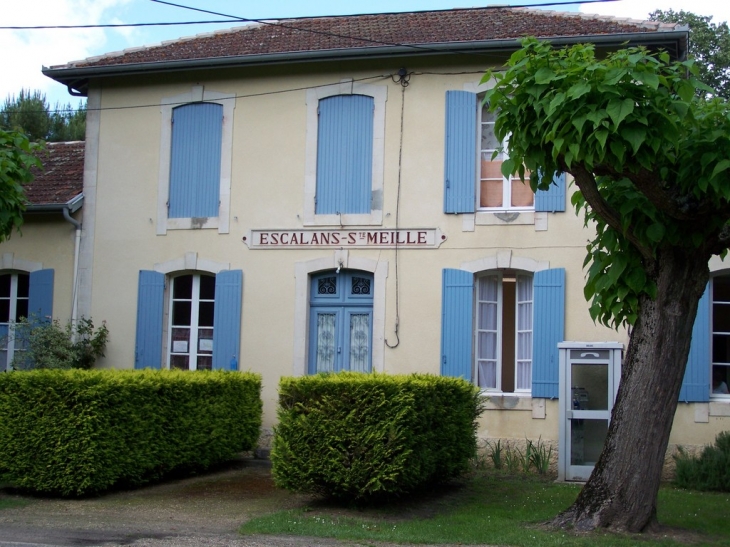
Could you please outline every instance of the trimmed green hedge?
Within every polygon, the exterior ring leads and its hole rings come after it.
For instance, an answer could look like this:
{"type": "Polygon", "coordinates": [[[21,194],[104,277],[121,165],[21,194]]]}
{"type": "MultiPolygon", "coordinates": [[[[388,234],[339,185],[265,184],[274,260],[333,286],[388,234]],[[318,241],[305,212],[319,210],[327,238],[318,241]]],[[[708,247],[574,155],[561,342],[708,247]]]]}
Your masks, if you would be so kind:
{"type": "Polygon", "coordinates": [[[0,375],[0,481],[39,492],[75,496],[106,490],[116,484],[138,485],[182,469],[201,469],[229,459],[239,452],[253,448],[259,436],[261,421],[260,376],[251,373],[111,370],[38,370],[27,372],[14,372],[0,375]]]}
{"type": "Polygon", "coordinates": [[[278,422],[271,457],[276,486],[295,491],[310,492],[346,500],[363,501],[406,494],[429,484],[446,481],[463,473],[476,453],[476,419],[482,410],[481,397],[476,387],[461,379],[424,375],[398,376],[344,373],[280,379],[278,422]]]}

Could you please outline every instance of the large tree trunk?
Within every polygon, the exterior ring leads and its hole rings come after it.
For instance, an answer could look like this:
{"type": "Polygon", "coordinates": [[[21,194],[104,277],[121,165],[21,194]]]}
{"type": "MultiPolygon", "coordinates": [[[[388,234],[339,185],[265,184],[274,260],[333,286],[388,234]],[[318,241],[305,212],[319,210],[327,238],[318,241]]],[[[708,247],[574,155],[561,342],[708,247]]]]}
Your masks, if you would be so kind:
{"type": "Polygon", "coordinates": [[[604,448],[592,474],[573,505],[553,520],[552,526],[582,530],[608,528],[620,531],[640,532],[657,528],[656,503],[665,455],[683,378],[691,340],[691,335],[699,300],[709,279],[708,256],[700,251],[675,250],[660,250],[652,276],[657,284],[657,300],[645,298],[641,301],[638,319],[632,332],[622,368],[621,380],[604,448]]]}

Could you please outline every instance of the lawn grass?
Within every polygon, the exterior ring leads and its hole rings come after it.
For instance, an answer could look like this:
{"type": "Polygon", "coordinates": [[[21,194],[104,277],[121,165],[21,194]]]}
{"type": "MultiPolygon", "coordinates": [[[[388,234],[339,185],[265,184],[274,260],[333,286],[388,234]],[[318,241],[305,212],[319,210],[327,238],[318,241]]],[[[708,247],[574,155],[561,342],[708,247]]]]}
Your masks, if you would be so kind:
{"type": "Polygon", "coordinates": [[[399,543],[476,544],[527,546],[626,546],[640,544],[655,545],[683,545],[690,543],[697,545],[730,546],[730,495],[692,492],[665,487],[661,490],[658,510],[660,523],[668,528],[666,532],[650,537],[625,536],[601,532],[586,535],[543,530],[540,525],[571,504],[580,489],[579,485],[561,484],[529,476],[513,476],[480,474],[464,481],[463,485],[444,490],[423,499],[355,510],[324,503],[314,503],[302,509],[282,511],[254,519],[243,525],[240,530],[243,534],[263,534],[313,536],[360,541],[378,541],[399,543]]]}
{"type": "Polygon", "coordinates": [[[8,498],[0,497],[0,510],[10,508],[23,506],[28,504],[28,502],[24,500],[8,498]]]}

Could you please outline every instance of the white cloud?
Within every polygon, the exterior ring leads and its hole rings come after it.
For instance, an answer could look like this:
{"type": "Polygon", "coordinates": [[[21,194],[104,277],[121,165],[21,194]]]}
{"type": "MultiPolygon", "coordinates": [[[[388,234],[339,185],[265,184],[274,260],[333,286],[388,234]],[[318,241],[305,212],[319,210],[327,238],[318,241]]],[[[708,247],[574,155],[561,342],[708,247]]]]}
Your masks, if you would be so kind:
{"type": "Polygon", "coordinates": [[[712,23],[718,23],[730,21],[730,3],[716,0],[618,0],[620,1],[586,4],[581,5],[580,11],[584,13],[595,13],[603,15],[613,15],[619,17],[628,17],[642,20],[647,19],[649,14],[657,9],[678,11],[683,10],[706,16],[713,16],[712,23]]]}
{"type": "MultiPolygon", "coordinates": [[[[104,48],[107,38],[104,29],[55,29],[48,30],[0,31],[0,51],[3,51],[0,85],[0,101],[10,94],[16,94],[22,88],[39,89],[47,93],[50,103],[72,99],[59,84],[42,75],[40,67],[61,64],[93,55],[104,48]]],[[[2,9],[3,26],[76,25],[102,23],[108,12],[121,7],[132,0],[35,0],[31,2],[4,2],[2,9]]]]}

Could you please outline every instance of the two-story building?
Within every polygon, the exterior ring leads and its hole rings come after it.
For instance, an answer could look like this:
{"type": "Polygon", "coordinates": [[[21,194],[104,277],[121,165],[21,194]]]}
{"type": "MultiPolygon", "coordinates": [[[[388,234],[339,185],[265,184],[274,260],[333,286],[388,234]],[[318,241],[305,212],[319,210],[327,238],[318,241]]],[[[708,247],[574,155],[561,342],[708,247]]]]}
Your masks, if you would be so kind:
{"type": "MultiPolygon", "coordinates": [[[[54,287],[55,315],[65,320],[74,307],[79,315],[107,321],[111,339],[102,367],[252,370],[263,375],[265,427],[274,425],[279,377],[342,370],[462,375],[491,396],[479,430],[482,437],[557,441],[571,410],[603,410],[619,380],[610,374],[593,377],[590,359],[608,359],[602,371],[617,365],[626,335],[592,323],[583,294],[585,249],[590,233],[569,206],[570,185],[560,176],[548,192],[533,193],[519,180],[502,177],[491,115],[481,106],[480,95],[491,83],[480,83],[486,69],[500,67],[524,36],[534,35],[558,46],[588,41],[607,51],[629,44],[664,49],[680,60],[686,55],[688,29],[673,25],[540,10],[483,8],[267,21],[45,68],[44,73],[88,100],[83,217],[78,268],[57,267],[77,274],[77,293],[57,274],[54,287]],[[557,347],[563,341],[578,341],[576,355],[557,347]],[[559,380],[572,370],[575,374],[563,389],[559,380]]],[[[717,261],[711,294],[702,306],[691,360],[671,442],[694,446],[711,442],[718,431],[730,428],[730,395],[712,393],[712,375],[728,380],[730,329],[724,329],[730,279],[717,261]]],[[[608,421],[595,420],[595,427],[569,434],[576,463],[593,461],[608,421]]],[[[52,263],[61,251],[21,244],[35,235],[11,240],[15,259],[2,267],[9,272],[24,271],[23,260],[52,263]]]]}

